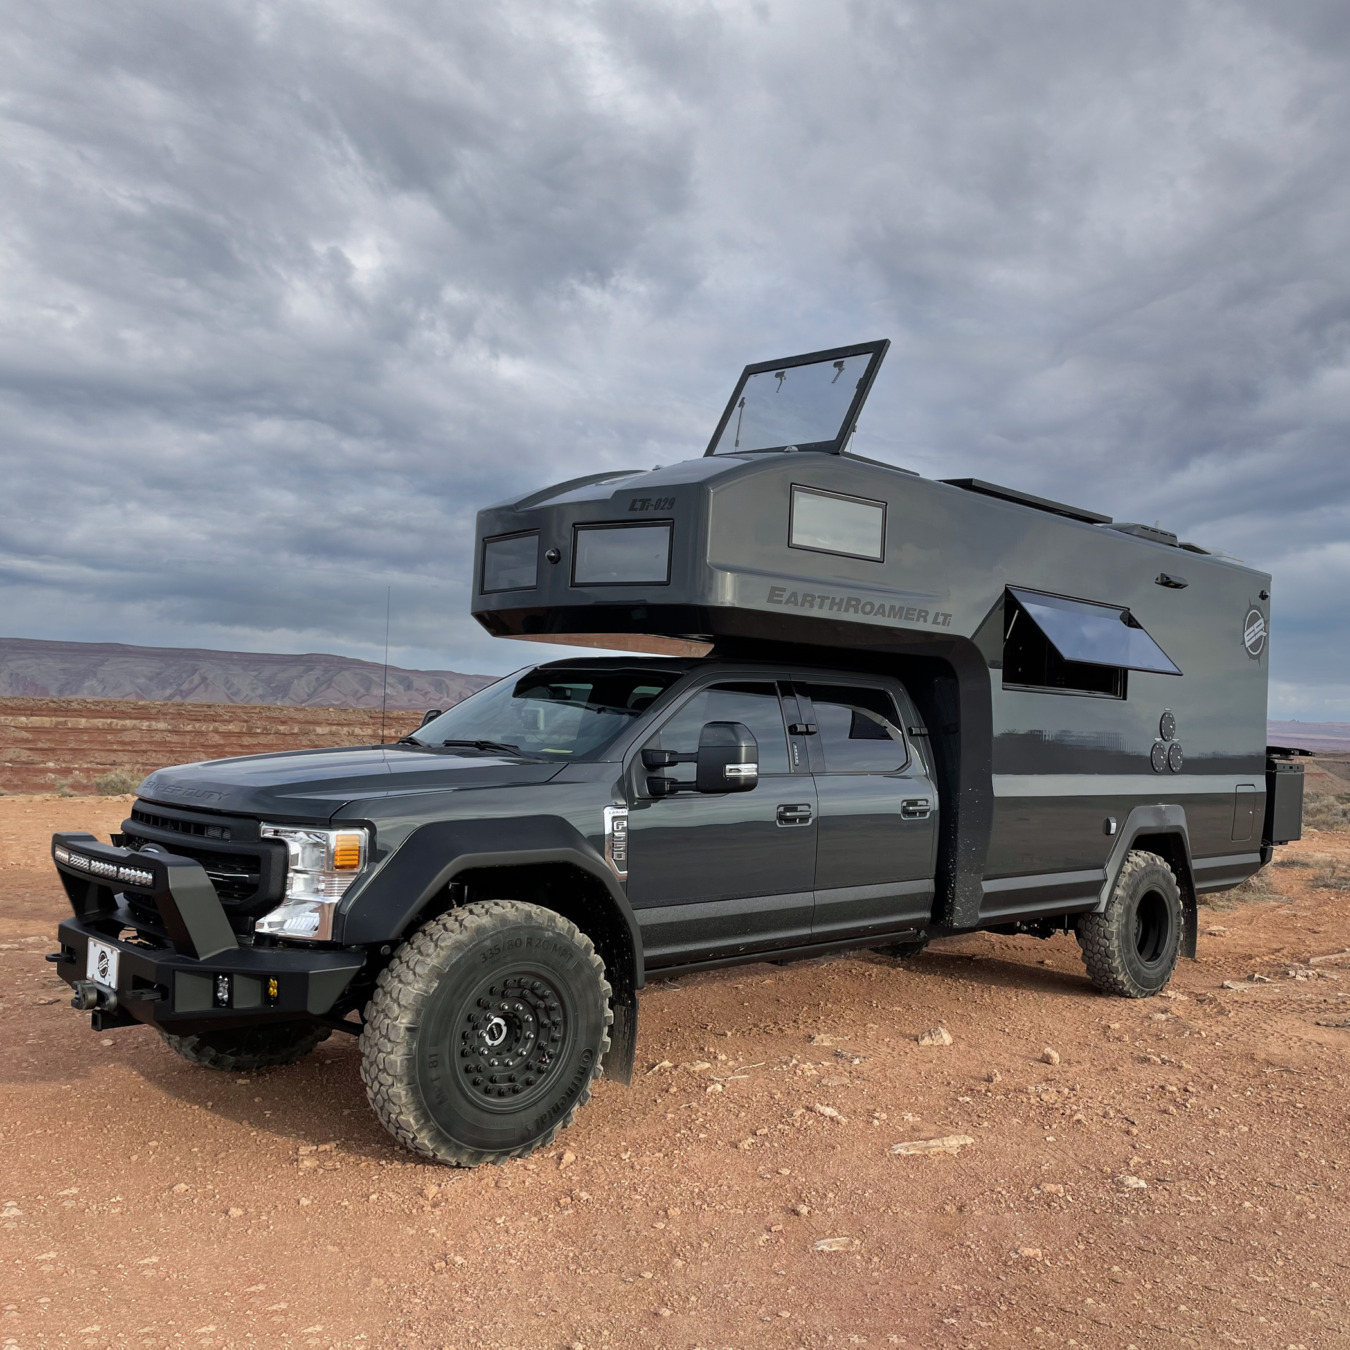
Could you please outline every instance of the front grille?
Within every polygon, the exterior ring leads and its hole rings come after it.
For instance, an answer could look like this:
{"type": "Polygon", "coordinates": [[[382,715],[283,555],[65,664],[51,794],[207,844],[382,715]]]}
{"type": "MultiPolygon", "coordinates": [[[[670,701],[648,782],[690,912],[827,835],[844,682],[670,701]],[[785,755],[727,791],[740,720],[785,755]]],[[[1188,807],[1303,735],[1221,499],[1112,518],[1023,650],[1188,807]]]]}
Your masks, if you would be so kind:
{"type": "MultiPolygon", "coordinates": [[[[138,850],[151,843],[169,852],[201,863],[237,932],[249,929],[249,918],[275,906],[282,896],[286,867],[285,845],[260,839],[260,822],[240,817],[222,817],[197,811],[137,802],[122,829],[125,846],[138,850]]],[[[129,902],[153,908],[151,896],[128,895],[129,902]]]]}
{"type": "Polygon", "coordinates": [[[228,841],[233,837],[229,824],[181,817],[171,817],[156,813],[138,805],[132,808],[131,820],[158,830],[198,837],[228,841]]]}

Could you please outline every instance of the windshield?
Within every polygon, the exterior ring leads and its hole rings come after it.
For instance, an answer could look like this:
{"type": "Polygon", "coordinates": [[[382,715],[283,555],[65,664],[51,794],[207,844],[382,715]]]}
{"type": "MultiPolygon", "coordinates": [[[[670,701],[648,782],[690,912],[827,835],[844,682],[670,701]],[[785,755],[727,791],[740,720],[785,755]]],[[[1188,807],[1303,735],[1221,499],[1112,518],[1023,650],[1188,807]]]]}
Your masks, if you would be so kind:
{"type": "Polygon", "coordinates": [[[850,356],[749,373],[711,453],[722,454],[836,443],[845,432],[844,422],[875,354],[871,350],[850,356]]]}
{"type": "Polygon", "coordinates": [[[489,753],[518,753],[527,758],[553,759],[582,758],[599,753],[683,673],[683,669],[637,668],[599,670],[582,668],[547,667],[513,675],[467,698],[413,734],[407,741],[430,747],[444,747],[489,753]]]}

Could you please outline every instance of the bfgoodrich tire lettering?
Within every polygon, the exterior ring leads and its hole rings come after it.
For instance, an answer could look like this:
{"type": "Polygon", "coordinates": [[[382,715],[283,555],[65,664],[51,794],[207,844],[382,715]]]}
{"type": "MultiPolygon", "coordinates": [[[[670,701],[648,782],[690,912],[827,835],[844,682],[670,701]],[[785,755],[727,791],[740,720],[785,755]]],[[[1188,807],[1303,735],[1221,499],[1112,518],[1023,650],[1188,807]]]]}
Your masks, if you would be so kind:
{"type": "Polygon", "coordinates": [[[542,907],[514,901],[486,901],[462,907],[430,921],[403,945],[378,979],[361,1038],[362,1074],[373,1109],[393,1136],[416,1153],[463,1167],[523,1156],[552,1140],[588,1099],[609,1041],[611,990],[591,941],[566,919],[542,907]]]}
{"type": "Polygon", "coordinates": [[[1166,862],[1160,856],[1144,851],[1132,851],[1124,864],[1104,911],[1080,916],[1075,929],[1091,983],[1104,992],[1130,998],[1150,997],[1162,991],[1171,978],[1180,950],[1184,919],[1177,879],[1166,862]]]}

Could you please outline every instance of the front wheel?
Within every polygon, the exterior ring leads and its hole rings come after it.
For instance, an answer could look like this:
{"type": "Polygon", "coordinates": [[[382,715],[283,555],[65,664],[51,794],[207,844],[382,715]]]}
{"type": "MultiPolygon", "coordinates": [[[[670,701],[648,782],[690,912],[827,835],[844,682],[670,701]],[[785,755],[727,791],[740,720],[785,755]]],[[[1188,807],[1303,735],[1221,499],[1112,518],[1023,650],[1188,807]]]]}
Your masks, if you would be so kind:
{"type": "Polygon", "coordinates": [[[390,1134],[416,1153],[443,1162],[466,1167],[523,1156],[550,1142],[588,1099],[609,1043],[611,989],[591,941],[576,926],[551,910],[522,902],[495,900],[466,905],[431,920],[404,943],[378,978],[361,1037],[362,1075],[371,1105],[390,1134]]]}
{"type": "Polygon", "coordinates": [[[1075,928],[1089,978],[1100,991],[1123,997],[1142,998],[1159,994],[1168,984],[1179,956],[1184,920],[1179,888],[1170,866],[1156,854],[1137,850],[1129,853],[1103,912],[1080,915],[1075,928]]]}

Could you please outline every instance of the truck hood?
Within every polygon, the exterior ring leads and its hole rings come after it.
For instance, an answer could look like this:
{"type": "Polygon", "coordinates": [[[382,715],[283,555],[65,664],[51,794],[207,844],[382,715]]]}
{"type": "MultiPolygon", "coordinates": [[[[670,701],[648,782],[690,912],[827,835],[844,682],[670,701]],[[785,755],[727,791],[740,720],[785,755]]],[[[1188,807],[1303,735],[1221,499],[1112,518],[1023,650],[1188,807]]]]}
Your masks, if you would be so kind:
{"type": "Polygon", "coordinates": [[[544,783],[565,766],[476,753],[460,755],[387,746],[372,746],[298,751],[192,763],[156,770],[140,785],[139,796],[148,801],[222,811],[327,819],[347,800],[433,791],[544,783]]]}

